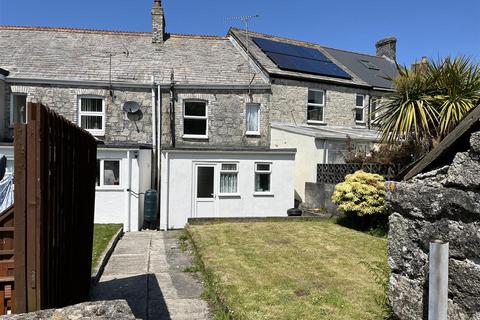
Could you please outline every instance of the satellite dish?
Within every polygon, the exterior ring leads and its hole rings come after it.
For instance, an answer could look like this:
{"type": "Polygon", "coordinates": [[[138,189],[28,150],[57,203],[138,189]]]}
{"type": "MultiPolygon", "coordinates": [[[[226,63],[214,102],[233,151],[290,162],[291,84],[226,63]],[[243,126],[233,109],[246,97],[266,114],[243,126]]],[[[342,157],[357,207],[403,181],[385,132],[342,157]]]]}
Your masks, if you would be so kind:
{"type": "Polygon", "coordinates": [[[140,110],[140,106],[137,102],[133,101],[127,101],[123,106],[123,110],[128,113],[134,113],[140,110]]]}

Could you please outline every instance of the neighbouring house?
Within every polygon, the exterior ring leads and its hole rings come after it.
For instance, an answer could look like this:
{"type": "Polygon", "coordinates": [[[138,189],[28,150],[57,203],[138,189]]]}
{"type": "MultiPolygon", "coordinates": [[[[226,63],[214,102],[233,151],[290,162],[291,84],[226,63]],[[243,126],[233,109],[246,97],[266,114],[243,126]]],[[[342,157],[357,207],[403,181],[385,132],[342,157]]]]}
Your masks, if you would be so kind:
{"type": "MultiPolygon", "coordinates": [[[[392,90],[392,83],[390,79],[396,75],[396,38],[387,38],[376,42],[377,56],[330,48],[311,43],[243,30],[231,28],[229,34],[235,44],[247,55],[251,58],[256,68],[267,79],[272,88],[272,98],[270,106],[271,135],[270,136],[271,148],[296,148],[295,179],[296,201],[305,203],[308,198],[315,198],[315,195],[307,195],[308,191],[307,183],[316,183],[317,171],[317,164],[345,163],[344,156],[348,147],[356,148],[358,152],[367,153],[378,140],[379,136],[372,123],[376,116],[375,112],[383,96],[392,90]]],[[[311,192],[318,193],[318,188],[312,188],[311,192]]]]}

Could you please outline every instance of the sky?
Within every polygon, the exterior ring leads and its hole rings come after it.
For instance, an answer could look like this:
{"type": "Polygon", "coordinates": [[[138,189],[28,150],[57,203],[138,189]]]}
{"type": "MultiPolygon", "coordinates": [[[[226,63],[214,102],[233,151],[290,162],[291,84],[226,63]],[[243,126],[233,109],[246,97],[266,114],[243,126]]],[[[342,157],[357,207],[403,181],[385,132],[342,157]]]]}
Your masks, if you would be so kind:
{"type": "MultiPolygon", "coordinates": [[[[375,54],[375,41],[393,35],[398,39],[397,46],[397,59],[400,64],[408,65],[424,56],[435,59],[447,56],[466,55],[480,63],[480,0],[360,0],[297,0],[293,1],[281,0],[162,0],[166,16],[167,32],[193,34],[225,35],[230,26],[243,27],[242,22],[233,18],[245,15],[260,15],[250,22],[249,28],[255,31],[317,43],[329,47],[371,54],[375,54]]],[[[0,25],[43,26],[132,31],[151,31],[150,11],[153,0],[0,0],[0,25]]]]}

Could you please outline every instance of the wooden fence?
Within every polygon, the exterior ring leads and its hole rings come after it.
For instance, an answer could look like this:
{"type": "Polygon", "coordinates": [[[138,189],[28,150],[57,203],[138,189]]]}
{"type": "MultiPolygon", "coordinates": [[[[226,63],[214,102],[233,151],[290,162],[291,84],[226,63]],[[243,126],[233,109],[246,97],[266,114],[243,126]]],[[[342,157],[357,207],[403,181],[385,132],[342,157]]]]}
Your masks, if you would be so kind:
{"type": "Polygon", "coordinates": [[[93,226],[96,167],[96,143],[94,138],[88,133],[40,104],[28,104],[28,124],[16,124],[14,131],[14,183],[14,207],[0,216],[0,235],[3,239],[3,247],[0,251],[0,299],[4,299],[0,306],[0,314],[5,314],[9,310],[14,313],[29,312],[47,308],[60,307],[86,300],[88,296],[91,272],[93,226]]]}
{"type": "Polygon", "coordinates": [[[352,163],[348,164],[317,164],[317,183],[337,184],[344,181],[346,175],[353,173],[359,170],[362,170],[366,172],[379,174],[383,176],[388,180],[394,180],[399,173],[402,168],[400,165],[386,165],[380,164],[358,163],[352,163]]]}

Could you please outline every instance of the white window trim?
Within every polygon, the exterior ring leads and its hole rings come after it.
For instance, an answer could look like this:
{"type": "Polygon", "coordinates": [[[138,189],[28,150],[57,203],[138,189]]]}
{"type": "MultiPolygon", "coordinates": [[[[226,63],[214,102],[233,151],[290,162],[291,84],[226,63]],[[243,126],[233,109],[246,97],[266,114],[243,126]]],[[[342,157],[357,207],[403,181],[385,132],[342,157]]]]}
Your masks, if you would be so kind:
{"type": "Polygon", "coordinates": [[[220,165],[219,175],[219,179],[221,179],[221,174],[224,173],[236,173],[237,175],[237,192],[235,193],[222,193],[221,190],[220,183],[219,185],[219,189],[218,196],[221,197],[241,197],[241,195],[239,191],[239,163],[237,162],[221,162],[220,165]],[[223,164],[235,164],[237,169],[233,170],[223,170],[222,167],[223,164]]]}
{"type": "Polygon", "coordinates": [[[378,109],[379,109],[379,103],[381,100],[381,98],[377,96],[376,97],[372,97],[370,100],[370,108],[369,113],[370,121],[375,121],[377,117],[378,114],[376,114],[378,109]],[[373,109],[373,105],[375,104],[375,109],[373,109]]]}
{"type": "Polygon", "coordinates": [[[309,87],[307,94],[307,108],[306,112],[307,118],[307,123],[312,124],[325,124],[325,108],[326,94],[326,90],[318,89],[310,89],[309,87]],[[322,120],[309,120],[308,117],[308,108],[309,106],[318,107],[322,107],[322,120]],[[322,104],[313,103],[309,103],[308,100],[308,92],[311,92],[309,91],[323,92],[323,100],[322,104]]]}
{"type": "Polygon", "coordinates": [[[274,194],[272,191],[272,162],[255,162],[254,165],[254,182],[253,191],[254,189],[253,195],[256,196],[273,196],[274,194]],[[270,176],[270,180],[269,191],[256,191],[255,188],[255,178],[257,174],[266,174],[267,172],[270,176]],[[269,170],[267,171],[261,170],[257,170],[257,165],[259,165],[260,164],[268,164],[269,166],[269,170]]]}
{"type": "Polygon", "coordinates": [[[246,105],[245,114],[246,128],[247,126],[247,119],[246,115],[247,115],[246,109],[250,106],[255,106],[257,109],[257,131],[246,131],[245,135],[258,136],[260,135],[260,130],[261,132],[260,126],[261,120],[260,122],[261,114],[261,104],[257,103],[247,103],[246,105]]]}
{"type": "Polygon", "coordinates": [[[188,119],[197,119],[206,120],[206,133],[205,135],[185,134],[185,121],[183,121],[183,134],[182,138],[199,139],[208,139],[209,126],[208,111],[208,101],[204,100],[194,99],[185,99],[183,102],[183,120],[188,119]],[[205,104],[205,116],[190,116],[185,114],[185,103],[187,103],[188,102],[200,102],[205,104]]]}
{"type": "Polygon", "coordinates": [[[77,100],[78,108],[78,119],[77,123],[81,128],[81,117],[84,116],[102,116],[102,128],[101,130],[95,129],[84,129],[92,134],[92,135],[97,136],[103,136],[105,135],[106,113],[106,107],[105,98],[101,96],[89,95],[79,95],[77,100]],[[102,101],[102,112],[89,112],[81,111],[81,99],[101,99],[102,101]]]}
{"type": "Polygon", "coordinates": [[[365,122],[365,107],[366,95],[364,94],[358,94],[358,92],[355,96],[355,106],[354,111],[355,109],[355,116],[354,114],[355,120],[355,122],[359,124],[364,124],[365,122]],[[356,100],[358,96],[362,96],[363,98],[363,105],[364,106],[360,107],[356,105],[356,100]],[[356,117],[356,113],[357,109],[361,109],[362,111],[362,120],[357,120],[356,117]]]}
{"type": "Polygon", "coordinates": [[[25,119],[28,119],[28,94],[24,93],[12,92],[10,95],[10,127],[13,127],[14,125],[14,104],[13,106],[14,101],[13,100],[14,96],[25,96],[26,98],[26,115],[25,119]]]}
{"type": "Polygon", "coordinates": [[[122,174],[122,159],[118,159],[116,158],[114,159],[110,158],[106,158],[104,159],[96,159],[101,162],[100,163],[100,177],[99,186],[96,186],[96,189],[105,191],[106,190],[113,190],[117,191],[122,190],[124,189],[122,183],[123,183],[122,174]],[[104,185],[104,162],[106,161],[118,161],[119,163],[119,185],[104,185]]]}

